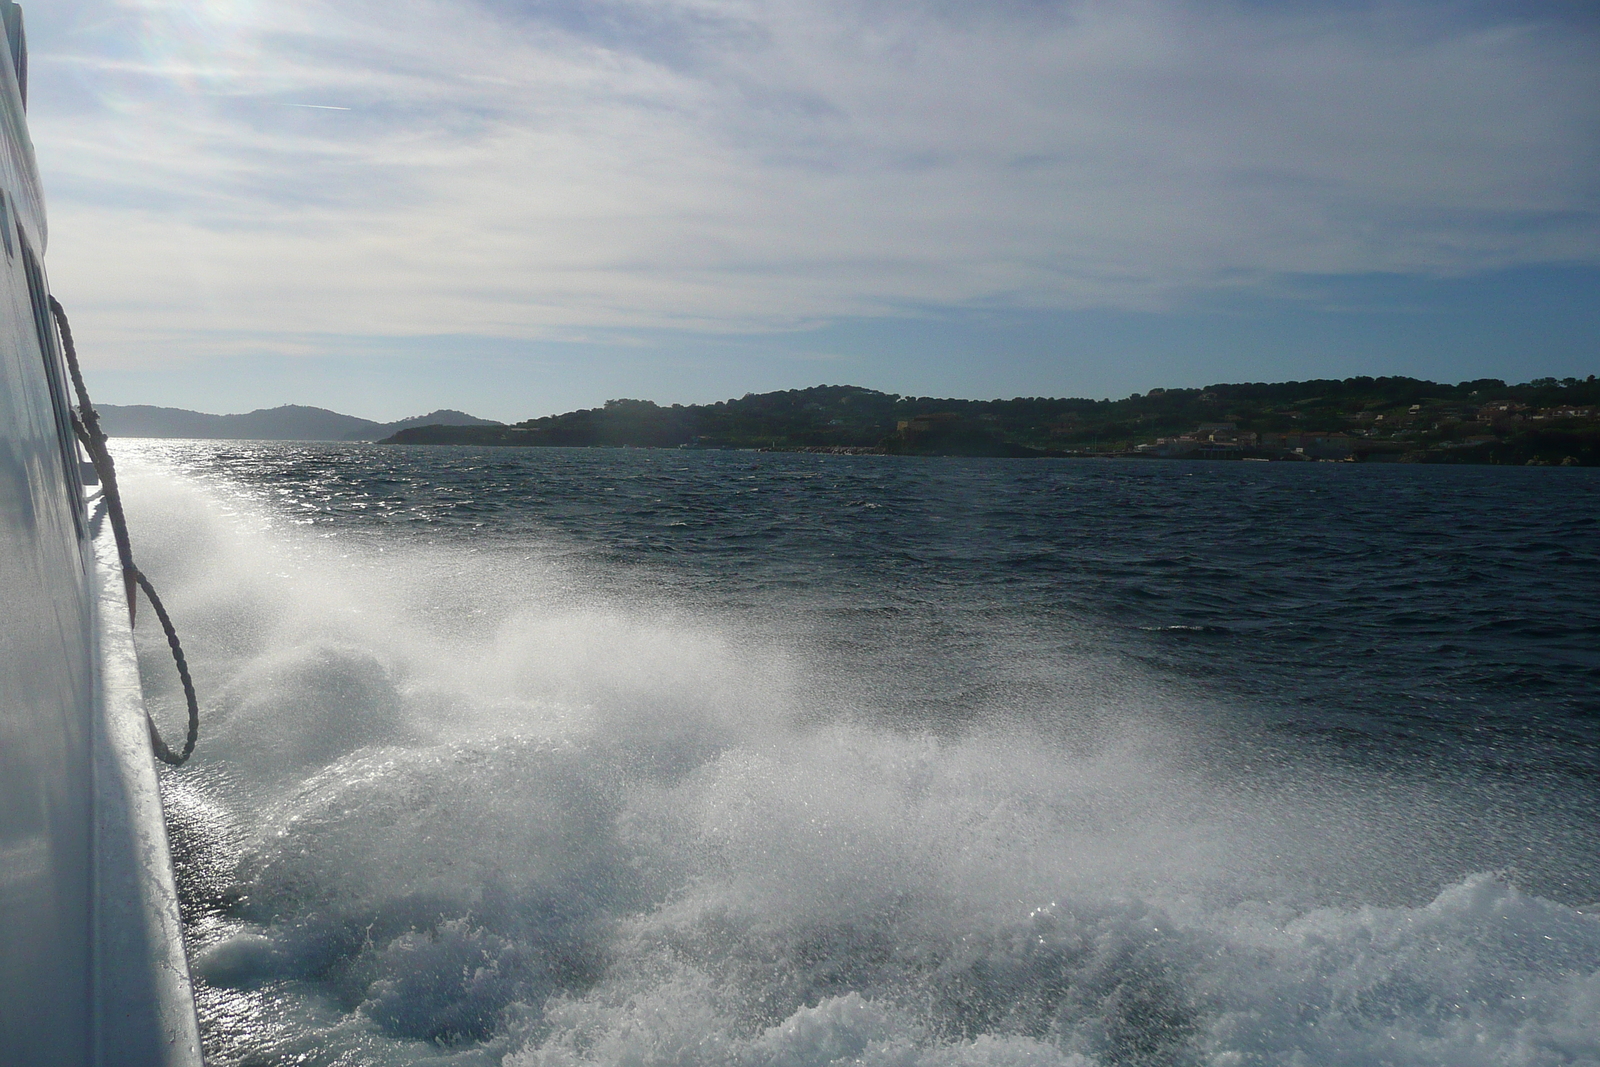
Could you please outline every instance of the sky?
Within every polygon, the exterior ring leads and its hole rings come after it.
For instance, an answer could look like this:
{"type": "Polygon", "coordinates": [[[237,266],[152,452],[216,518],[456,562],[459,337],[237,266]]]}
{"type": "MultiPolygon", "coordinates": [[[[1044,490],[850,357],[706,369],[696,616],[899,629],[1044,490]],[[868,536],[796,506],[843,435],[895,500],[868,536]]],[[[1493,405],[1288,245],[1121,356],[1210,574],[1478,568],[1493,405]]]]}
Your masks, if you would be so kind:
{"type": "Polygon", "coordinates": [[[46,270],[69,314],[96,400],[233,412],[300,402],[385,421],[448,406],[508,422],[629,397],[684,404],[828,382],[934,397],[1107,396],[1220,382],[1401,374],[1447,381],[1600,374],[1600,8],[1578,0],[1232,0],[36,0],[25,5],[30,51],[30,123],[51,217],[46,270]]]}

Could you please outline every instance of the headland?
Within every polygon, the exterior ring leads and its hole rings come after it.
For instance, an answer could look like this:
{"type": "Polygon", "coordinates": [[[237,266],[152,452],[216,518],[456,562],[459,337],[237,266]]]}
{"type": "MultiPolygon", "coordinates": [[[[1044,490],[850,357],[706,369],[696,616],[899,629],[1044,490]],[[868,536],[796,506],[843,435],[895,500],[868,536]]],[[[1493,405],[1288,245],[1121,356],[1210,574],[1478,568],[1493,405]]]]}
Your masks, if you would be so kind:
{"type": "Polygon", "coordinates": [[[988,400],[904,396],[853,386],[828,385],[759,394],[703,405],[662,405],[634,398],[508,425],[414,425],[382,440],[387,444],[685,448],[956,456],[1165,458],[1169,459],[1445,463],[1600,466],[1600,384],[1592,374],[1585,379],[1539,379],[1515,386],[1494,378],[1450,384],[1403,377],[1368,377],[1152,390],[1120,399],[1022,397],[988,400]]]}

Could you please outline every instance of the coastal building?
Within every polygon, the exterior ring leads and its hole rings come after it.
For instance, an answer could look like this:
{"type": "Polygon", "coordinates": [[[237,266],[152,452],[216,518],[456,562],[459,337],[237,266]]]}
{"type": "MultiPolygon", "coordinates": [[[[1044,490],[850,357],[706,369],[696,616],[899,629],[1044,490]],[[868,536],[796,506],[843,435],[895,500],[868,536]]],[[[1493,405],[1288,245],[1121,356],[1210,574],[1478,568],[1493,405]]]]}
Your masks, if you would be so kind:
{"type": "Polygon", "coordinates": [[[897,431],[903,434],[913,434],[929,432],[936,428],[946,427],[962,421],[962,416],[954,412],[940,412],[917,416],[897,422],[897,431]]]}
{"type": "Polygon", "coordinates": [[[1290,453],[1310,459],[1346,459],[1353,454],[1357,438],[1342,432],[1294,432],[1290,433],[1264,433],[1250,443],[1260,451],[1290,453]]]}

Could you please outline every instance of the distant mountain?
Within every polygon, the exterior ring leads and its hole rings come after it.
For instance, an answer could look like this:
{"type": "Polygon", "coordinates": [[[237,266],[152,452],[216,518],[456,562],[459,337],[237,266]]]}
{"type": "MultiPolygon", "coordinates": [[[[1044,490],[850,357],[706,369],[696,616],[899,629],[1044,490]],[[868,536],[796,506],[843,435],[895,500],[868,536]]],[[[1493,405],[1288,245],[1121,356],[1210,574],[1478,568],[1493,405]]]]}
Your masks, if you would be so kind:
{"type": "Polygon", "coordinates": [[[315,407],[292,405],[231,415],[215,415],[182,409],[142,405],[98,405],[104,431],[111,437],[180,438],[254,440],[351,441],[376,440],[406,429],[434,425],[463,426],[496,426],[501,424],[449,409],[388,423],[380,423],[315,407]]]}
{"type": "Polygon", "coordinates": [[[370,432],[364,431],[360,437],[346,437],[347,440],[378,440],[403,430],[431,426],[479,426],[484,427],[503,426],[499,422],[479,418],[460,411],[449,409],[440,409],[425,415],[416,416],[385,424],[374,424],[370,432]]]}

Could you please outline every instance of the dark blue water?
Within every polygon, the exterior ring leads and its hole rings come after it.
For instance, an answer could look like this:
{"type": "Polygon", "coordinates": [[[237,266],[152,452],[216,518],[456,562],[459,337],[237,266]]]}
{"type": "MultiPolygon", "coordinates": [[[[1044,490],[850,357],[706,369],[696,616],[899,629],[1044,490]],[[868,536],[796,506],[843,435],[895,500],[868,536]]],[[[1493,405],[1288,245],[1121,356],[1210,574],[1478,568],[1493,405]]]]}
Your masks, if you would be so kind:
{"type": "MultiPolygon", "coordinates": [[[[895,668],[955,660],[984,676],[963,686],[1007,688],[1007,658],[991,654],[995,623],[1034,649],[1069,650],[1089,639],[1265,714],[1272,728],[1363,750],[1365,755],[1464,761],[1472,774],[1571,775],[1575,789],[1600,777],[1600,475],[1582,469],[916,459],[644,450],[497,450],[250,445],[217,447],[192,465],[259,487],[301,519],[361,535],[462,541],[556,536],[614,581],[647,580],[721,611],[764,610],[774,598],[842,652],[864,640],[905,651],[895,668]]],[[[926,698],[883,711],[917,722],[962,722],[979,705],[955,695],[930,707],[926,698]]]]}
{"type": "MultiPolygon", "coordinates": [[[[1042,803],[1060,833],[1080,787],[1051,784],[1058,768],[1140,752],[1098,786],[1148,814],[1122,826],[1089,820],[1116,849],[1154,825],[1177,836],[1142,861],[1118,860],[1078,910],[1112,907],[1111,900],[1208,900],[1196,930],[1225,907],[1420,908],[1447,886],[1478,893],[1477,871],[1551,908],[1600,900],[1600,471],[1335,464],[953,460],[645,450],[406,449],[322,444],[149,443],[128,450],[142,484],[181,486],[190,496],[150,505],[150,520],[181,526],[202,505],[256,530],[316,574],[273,572],[295,589],[328,583],[343,558],[357,586],[409,589],[385,596],[396,630],[423,627],[431,652],[308,620],[302,595],[291,628],[264,577],[232,607],[189,563],[213,551],[179,536],[152,547],[216,636],[214,684],[237,704],[242,685],[324,693],[322,712],[348,702],[373,712],[377,741],[423,750],[478,707],[600,708],[613,704],[649,718],[651,788],[674,790],[732,752],[863,730],[861,746],[933,745],[941,752],[1006,751],[994,767],[1048,757],[1018,780],[995,768],[942,786],[963,803],[1014,805],[1032,827],[1042,803]],[[480,678],[538,658],[539,641],[568,667],[482,689],[478,681],[428,682],[443,663],[471,659],[480,678]],[[675,644],[684,634],[714,634],[715,651],[675,644]],[[1228,827],[1196,846],[1184,824],[1228,827]]],[[[845,979],[783,1001],[761,1023],[878,1036],[838,1039],[859,1055],[899,1040],[908,1050],[976,1060],[978,1037],[1046,1043],[1087,1063],[1281,1062],[1297,1048],[1310,1063],[1465,1062],[1434,1009],[1401,1042],[1411,1051],[1392,1062],[1352,1037],[1338,1058],[1308,1037],[1302,1044],[1254,1035],[1233,1044],[1190,1027],[1166,1043],[1107,1037],[1105,998],[1068,1023],[993,1023],[960,1034],[877,1012],[911,979],[839,949],[845,979]]],[[[521,1034],[501,1020],[465,1028],[455,1047],[523,1056],[515,1062],[625,1062],[621,1044],[607,1055],[551,1052],[549,1010],[521,1034]]],[[[311,1030],[343,1022],[427,1036],[384,1006],[403,994],[335,996],[311,1030]]],[[[222,809],[259,795],[230,734],[205,801],[222,809]]],[[[284,952],[299,906],[211,915],[225,933],[241,918],[284,952]]],[[[680,871],[655,890],[636,887],[620,912],[655,917],[700,876],[680,871]]],[[[835,1062],[817,1051],[727,1054],[740,1062],[835,1062]]],[[[268,867],[245,824],[243,854],[259,899],[268,867]]],[[[1034,840],[1001,865],[1050,866],[1054,847],[1034,840]]],[[[1542,1062],[1586,1062],[1592,1026],[1542,1062]]],[[[763,1032],[756,1023],[698,1025],[721,1041],[763,1032]]],[[[333,789],[316,759],[296,789],[333,789]]],[[[272,1011],[259,1005],[218,1008],[217,1020],[272,1011]]],[[[356,760],[366,750],[340,741],[326,756],[356,760]]],[[[854,783],[828,756],[818,777],[854,783]]],[[[1018,1046],[983,1062],[1032,1062],[1018,1046]]],[[[469,920],[446,907],[428,930],[469,920]]]]}

